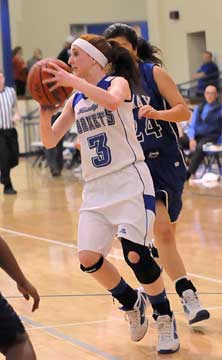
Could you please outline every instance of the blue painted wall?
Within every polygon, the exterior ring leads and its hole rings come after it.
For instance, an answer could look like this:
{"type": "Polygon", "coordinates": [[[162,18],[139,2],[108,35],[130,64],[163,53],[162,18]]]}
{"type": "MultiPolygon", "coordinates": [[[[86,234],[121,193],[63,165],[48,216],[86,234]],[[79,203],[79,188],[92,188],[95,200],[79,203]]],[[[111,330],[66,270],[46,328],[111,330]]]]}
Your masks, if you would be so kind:
{"type": "Polygon", "coordinates": [[[0,23],[1,29],[2,43],[3,65],[3,70],[5,75],[6,81],[6,85],[11,86],[13,86],[12,67],[12,56],[11,45],[10,24],[9,13],[8,0],[0,0],[0,23]]]}

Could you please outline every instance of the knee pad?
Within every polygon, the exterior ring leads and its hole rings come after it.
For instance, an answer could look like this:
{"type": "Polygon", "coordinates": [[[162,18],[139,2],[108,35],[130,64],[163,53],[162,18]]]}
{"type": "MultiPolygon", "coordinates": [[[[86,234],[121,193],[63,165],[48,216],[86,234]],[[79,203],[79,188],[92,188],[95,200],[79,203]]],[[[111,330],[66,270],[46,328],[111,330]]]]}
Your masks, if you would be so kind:
{"type": "Polygon", "coordinates": [[[84,272],[89,273],[93,273],[99,270],[102,266],[104,261],[104,257],[102,255],[99,260],[93,265],[89,267],[86,267],[81,264],[80,265],[80,269],[84,272]]]}
{"type": "Polygon", "coordinates": [[[141,245],[125,239],[121,237],[121,242],[124,256],[126,263],[130,266],[139,282],[143,284],[150,284],[156,281],[159,277],[161,273],[160,267],[159,266],[152,257],[151,255],[148,247],[141,245]],[[128,256],[131,251],[136,253],[140,257],[138,262],[136,263],[131,262],[128,256]]]}

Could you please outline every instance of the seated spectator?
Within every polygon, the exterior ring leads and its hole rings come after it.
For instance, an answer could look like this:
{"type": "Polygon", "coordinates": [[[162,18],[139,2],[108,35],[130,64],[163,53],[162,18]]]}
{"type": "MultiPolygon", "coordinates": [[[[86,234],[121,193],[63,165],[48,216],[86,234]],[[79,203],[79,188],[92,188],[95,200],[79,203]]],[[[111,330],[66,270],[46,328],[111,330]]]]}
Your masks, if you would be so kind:
{"type": "MultiPolygon", "coordinates": [[[[53,177],[61,176],[61,174],[63,166],[64,161],[63,160],[63,142],[64,138],[62,138],[57,144],[54,148],[52,148],[48,149],[44,148],[45,158],[46,156],[47,163],[50,169],[50,171],[53,177]]],[[[51,120],[51,124],[53,124],[59,116],[61,113],[61,111],[57,111],[52,117],[51,120]]]]}
{"type": "Polygon", "coordinates": [[[64,43],[64,48],[62,49],[57,57],[60,60],[64,62],[68,65],[68,61],[70,56],[71,51],[70,48],[71,50],[71,45],[74,40],[74,37],[71,35],[69,35],[66,40],[65,45],[64,43]]]}
{"type": "Polygon", "coordinates": [[[177,123],[178,130],[179,136],[179,144],[182,150],[189,150],[189,138],[187,134],[188,132],[189,126],[189,122],[187,121],[183,121],[185,122],[181,122],[177,123]]]}
{"type": "Polygon", "coordinates": [[[213,57],[211,52],[207,51],[206,50],[203,54],[203,64],[198,68],[196,72],[193,76],[193,78],[198,80],[197,91],[197,95],[201,97],[203,97],[205,88],[209,85],[214,85],[218,90],[219,86],[219,70],[217,65],[212,59],[213,57]]]}
{"type": "Polygon", "coordinates": [[[42,59],[42,50],[38,48],[36,48],[33,53],[33,55],[27,62],[27,68],[29,72],[31,68],[37,61],[38,61],[42,59]]]}
{"type": "Polygon", "coordinates": [[[190,161],[188,170],[187,175],[188,180],[190,177],[194,178],[197,170],[204,157],[204,153],[202,148],[204,144],[210,142],[216,145],[221,137],[222,129],[222,107],[218,100],[218,94],[217,90],[215,86],[210,85],[206,87],[204,94],[205,102],[195,108],[192,115],[191,121],[188,128],[189,146],[191,153],[190,161]]]}
{"type": "Polygon", "coordinates": [[[26,64],[22,56],[23,52],[22,46],[18,46],[13,49],[12,57],[13,77],[15,84],[16,90],[16,94],[19,96],[24,96],[26,91],[26,89],[27,69],[26,64]]]}

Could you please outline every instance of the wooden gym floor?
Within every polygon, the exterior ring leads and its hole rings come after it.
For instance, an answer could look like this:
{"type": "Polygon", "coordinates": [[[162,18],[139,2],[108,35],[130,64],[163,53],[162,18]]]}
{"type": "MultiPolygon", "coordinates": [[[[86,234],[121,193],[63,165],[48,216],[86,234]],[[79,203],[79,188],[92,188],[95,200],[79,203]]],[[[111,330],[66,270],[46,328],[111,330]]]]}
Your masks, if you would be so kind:
{"type": "MultiPolygon", "coordinates": [[[[40,309],[33,314],[30,310],[32,306],[21,298],[14,283],[1,270],[0,275],[1,290],[23,320],[34,346],[39,360],[93,360],[97,359],[122,360],[174,359],[181,360],[222,360],[221,342],[222,338],[222,277],[221,273],[222,255],[222,237],[221,233],[222,215],[222,188],[220,184],[212,188],[200,186],[186,188],[184,194],[184,208],[178,224],[177,236],[179,250],[183,257],[188,272],[198,289],[202,303],[210,310],[212,316],[209,320],[191,328],[187,323],[173,285],[164,273],[164,278],[171,303],[176,315],[181,344],[181,350],[173,355],[157,355],[155,348],[156,344],[156,330],[151,315],[151,309],[147,308],[150,322],[149,329],[144,339],[138,343],[132,343],[129,339],[127,324],[122,313],[118,309],[118,304],[113,304],[112,298],[90,277],[79,270],[76,248],[78,213],[81,200],[82,179],[73,175],[70,170],[64,170],[62,178],[52,178],[47,169],[31,168],[32,160],[22,159],[20,164],[12,173],[13,184],[18,191],[17,196],[3,196],[1,187],[0,202],[0,233],[11,247],[28,278],[35,284],[41,295],[40,309]]],[[[116,240],[109,258],[118,268],[124,277],[134,286],[138,286],[132,274],[123,260],[120,247],[116,240]]]]}

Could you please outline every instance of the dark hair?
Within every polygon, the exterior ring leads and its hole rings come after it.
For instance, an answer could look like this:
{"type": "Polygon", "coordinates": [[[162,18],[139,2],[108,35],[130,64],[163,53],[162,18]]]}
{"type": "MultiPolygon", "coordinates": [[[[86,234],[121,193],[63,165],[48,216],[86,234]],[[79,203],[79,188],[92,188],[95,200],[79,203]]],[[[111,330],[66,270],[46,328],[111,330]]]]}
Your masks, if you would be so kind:
{"type": "Polygon", "coordinates": [[[122,36],[126,38],[131,44],[134,50],[135,49],[136,50],[138,46],[138,37],[134,29],[126,24],[119,23],[115,23],[115,24],[110,25],[104,32],[103,34],[106,39],[114,39],[117,37],[122,36]]]}
{"type": "Polygon", "coordinates": [[[18,46],[14,48],[12,52],[13,57],[14,56],[17,55],[18,52],[22,50],[22,47],[20,46],[18,46]]]}
{"type": "Polygon", "coordinates": [[[128,81],[131,88],[137,88],[139,84],[139,71],[136,64],[136,59],[132,56],[128,50],[118,44],[118,42],[111,40],[106,40],[104,36],[102,36],[91,34],[85,34],[80,37],[90,43],[103,53],[108,60],[108,62],[110,65],[110,73],[117,76],[122,76],[128,81]]]}
{"type": "Polygon", "coordinates": [[[116,23],[117,24],[110,25],[104,32],[104,34],[105,38],[110,39],[115,39],[115,38],[120,36],[125,38],[132,46],[134,50],[137,50],[137,54],[138,58],[144,61],[148,62],[152,62],[159,65],[162,65],[162,62],[159,57],[160,50],[156,47],[152,45],[147,41],[137,36],[136,31],[131,27],[126,24],[116,23]]]}
{"type": "Polygon", "coordinates": [[[160,49],[152,45],[147,41],[142,38],[138,38],[137,56],[142,60],[146,62],[151,62],[161,66],[164,64],[160,58],[159,59],[160,49]]]}

